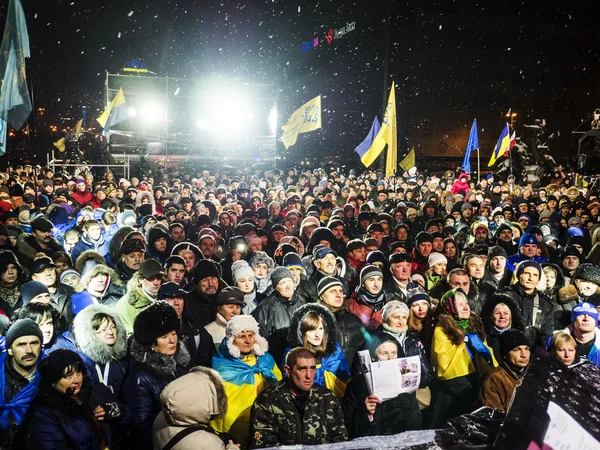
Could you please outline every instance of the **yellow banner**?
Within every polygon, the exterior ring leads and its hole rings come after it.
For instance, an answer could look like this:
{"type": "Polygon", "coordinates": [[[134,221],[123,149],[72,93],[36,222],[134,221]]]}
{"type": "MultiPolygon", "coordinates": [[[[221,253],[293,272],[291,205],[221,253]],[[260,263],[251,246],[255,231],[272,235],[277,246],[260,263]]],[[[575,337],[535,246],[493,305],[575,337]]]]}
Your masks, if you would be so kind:
{"type": "Polygon", "coordinates": [[[309,132],[321,128],[321,96],[319,95],[303,105],[293,113],[286,124],[281,127],[283,133],[281,140],[286,148],[286,149],[292,146],[296,143],[298,134],[309,132]]]}

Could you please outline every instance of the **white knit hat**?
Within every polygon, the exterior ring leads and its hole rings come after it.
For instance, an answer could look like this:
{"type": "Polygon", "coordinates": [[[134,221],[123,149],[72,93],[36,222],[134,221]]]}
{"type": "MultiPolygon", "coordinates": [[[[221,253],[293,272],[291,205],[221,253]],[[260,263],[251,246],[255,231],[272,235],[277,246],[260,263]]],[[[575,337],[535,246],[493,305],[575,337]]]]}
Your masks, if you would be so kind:
{"type": "Polygon", "coordinates": [[[256,356],[261,356],[268,351],[268,343],[266,339],[260,335],[258,323],[251,315],[240,315],[232,317],[227,323],[226,328],[226,340],[228,349],[231,355],[236,358],[240,358],[241,354],[240,350],[233,344],[233,340],[245,331],[255,331],[255,341],[254,350],[256,356]]]}
{"type": "Polygon", "coordinates": [[[437,264],[442,262],[447,263],[447,258],[441,253],[437,252],[433,252],[429,255],[428,259],[428,263],[430,267],[432,267],[437,264]]]}
{"type": "Polygon", "coordinates": [[[404,303],[400,301],[396,300],[392,300],[385,304],[382,310],[382,314],[383,322],[387,322],[388,318],[393,314],[397,312],[404,312],[408,317],[409,311],[408,306],[404,303]]]}
{"type": "Polygon", "coordinates": [[[241,278],[247,277],[251,276],[254,277],[254,273],[252,269],[249,265],[245,260],[238,260],[233,263],[231,267],[232,273],[232,277],[235,284],[237,284],[237,281],[241,278]]]}

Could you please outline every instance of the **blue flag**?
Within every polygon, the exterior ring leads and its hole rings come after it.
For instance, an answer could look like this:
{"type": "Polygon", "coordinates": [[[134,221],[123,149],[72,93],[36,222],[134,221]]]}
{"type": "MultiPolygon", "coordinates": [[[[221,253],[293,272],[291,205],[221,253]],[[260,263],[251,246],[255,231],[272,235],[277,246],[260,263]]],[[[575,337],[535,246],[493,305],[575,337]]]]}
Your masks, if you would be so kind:
{"type": "Polygon", "coordinates": [[[380,123],[376,115],[373,122],[373,123],[369,132],[367,136],[361,144],[356,147],[355,151],[359,156],[364,164],[366,159],[362,158],[369,154],[368,153],[375,138],[378,134],[380,129],[380,123]]]}
{"type": "Polygon", "coordinates": [[[471,128],[471,129],[465,155],[462,166],[462,170],[468,174],[470,173],[471,169],[470,164],[470,160],[471,152],[479,148],[478,136],[477,129],[477,123],[475,118],[471,128]]]}
{"type": "Polygon", "coordinates": [[[32,106],[27,86],[25,68],[25,59],[30,56],[29,40],[24,12],[20,0],[10,0],[0,53],[0,77],[1,81],[0,96],[0,117],[17,130],[21,130],[32,110],[32,106]]]}
{"type": "Polygon", "coordinates": [[[2,119],[0,119],[0,156],[4,155],[6,152],[6,144],[7,132],[8,124],[2,119]]]}

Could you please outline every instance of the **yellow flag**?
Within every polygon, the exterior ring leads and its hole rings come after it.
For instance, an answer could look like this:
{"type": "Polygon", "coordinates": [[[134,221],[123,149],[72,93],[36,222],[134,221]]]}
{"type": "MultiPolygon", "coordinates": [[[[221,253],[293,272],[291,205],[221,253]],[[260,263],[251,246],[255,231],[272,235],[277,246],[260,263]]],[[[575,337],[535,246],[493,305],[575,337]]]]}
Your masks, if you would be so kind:
{"type": "Polygon", "coordinates": [[[84,119],[80,119],[77,123],[75,127],[74,134],[75,137],[78,138],[82,128],[83,120],[84,119]]]}
{"type": "Polygon", "coordinates": [[[103,128],[105,128],[110,117],[111,119],[109,125],[115,124],[117,118],[115,113],[112,114],[113,117],[111,117],[111,113],[113,110],[117,111],[117,107],[121,106],[126,104],[125,97],[122,88],[120,88],[117,94],[111,102],[108,107],[101,115],[97,120],[103,128]]]}
{"type": "Polygon", "coordinates": [[[397,159],[397,139],[396,116],[395,93],[395,85],[393,82],[380,129],[371,146],[367,152],[360,159],[367,168],[374,162],[381,153],[387,144],[388,146],[388,154],[386,160],[386,176],[393,175],[396,167],[397,159]]]}
{"type": "Polygon", "coordinates": [[[65,139],[64,137],[55,142],[53,144],[61,153],[65,152],[66,148],[65,139]]]}
{"type": "Polygon", "coordinates": [[[407,171],[416,165],[415,151],[413,147],[406,157],[401,161],[400,166],[403,170],[407,171]]]}
{"type": "Polygon", "coordinates": [[[393,176],[397,168],[397,134],[396,113],[395,90],[395,85],[393,81],[383,120],[384,127],[387,123],[386,136],[387,147],[386,164],[386,177],[393,176]]]}
{"type": "Polygon", "coordinates": [[[321,128],[321,96],[319,95],[303,105],[293,113],[286,124],[281,127],[283,133],[281,140],[286,148],[287,149],[296,143],[298,134],[309,132],[321,128]]]}

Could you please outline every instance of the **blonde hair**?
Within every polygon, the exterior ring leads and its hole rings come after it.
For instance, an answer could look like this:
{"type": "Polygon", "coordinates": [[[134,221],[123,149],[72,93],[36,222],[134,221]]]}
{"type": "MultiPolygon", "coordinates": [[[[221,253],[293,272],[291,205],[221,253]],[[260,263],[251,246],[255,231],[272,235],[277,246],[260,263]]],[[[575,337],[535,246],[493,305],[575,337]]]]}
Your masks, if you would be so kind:
{"type": "Polygon", "coordinates": [[[554,334],[552,337],[549,347],[549,351],[551,354],[556,356],[558,350],[562,345],[567,344],[571,345],[574,349],[578,348],[575,340],[570,334],[561,331],[554,334]]]}

